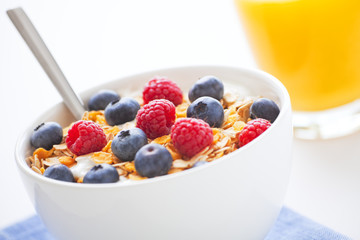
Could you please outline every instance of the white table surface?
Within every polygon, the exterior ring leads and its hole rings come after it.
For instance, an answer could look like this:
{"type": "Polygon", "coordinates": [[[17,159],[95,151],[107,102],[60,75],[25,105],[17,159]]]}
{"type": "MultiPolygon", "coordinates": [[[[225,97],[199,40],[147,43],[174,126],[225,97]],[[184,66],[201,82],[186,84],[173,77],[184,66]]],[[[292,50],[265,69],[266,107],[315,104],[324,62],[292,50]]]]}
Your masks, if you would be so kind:
{"type": "MultiPolygon", "coordinates": [[[[14,148],[16,140],[24,128],[46,109],[61,99],[56,91],[26,45],[9,20],[5,12],[8,9],[20,6],[27,12],[75,90],[80,92],[97,84],[142,71],[174,66],[189,65],[215,64],[256,68],[236,15],[232,0],[185,0],[179,1],[157,0],[136,0],[132,1],[118,0],[87,0],[53,0],[1,0],[0,5],[0,115],[1,127],[0,149],[2,153],[0,169],[0,229],[35,214],[19,177],[14,160],[14,148]]],[[[355,239],[360,239],[360,132],[344,138],[326,141],[310,141],[294,140],[293,171],[285,204],[300,213],[320,223],[355,239]]]]}

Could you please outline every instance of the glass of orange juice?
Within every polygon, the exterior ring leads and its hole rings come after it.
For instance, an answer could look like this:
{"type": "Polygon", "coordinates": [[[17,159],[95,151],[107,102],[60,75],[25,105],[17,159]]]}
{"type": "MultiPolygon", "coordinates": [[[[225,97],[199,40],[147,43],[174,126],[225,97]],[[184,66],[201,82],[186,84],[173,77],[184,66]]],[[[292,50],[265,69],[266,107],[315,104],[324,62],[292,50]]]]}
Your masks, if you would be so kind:
{"type": "Polygon", "coordinates": [[[249,43],[259,68],[273,75],[283,82],[290,95],[294,112],[294,135],[303,138],[332,138],[347,135],[360,130],[360,13],[360,0],[234,0],[249,43]]]}

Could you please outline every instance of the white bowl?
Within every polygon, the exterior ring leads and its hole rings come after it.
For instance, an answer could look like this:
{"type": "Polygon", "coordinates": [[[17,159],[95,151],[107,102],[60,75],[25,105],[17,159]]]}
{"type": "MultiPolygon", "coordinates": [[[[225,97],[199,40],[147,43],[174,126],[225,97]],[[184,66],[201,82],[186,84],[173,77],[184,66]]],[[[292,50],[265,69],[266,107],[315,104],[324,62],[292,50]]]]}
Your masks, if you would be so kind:
{"type": "Polygon", "coordinates": [[[253,97],[260,95],[275,100],[279,105],[281,110],[278,117],[271,127],[255,140],[238,150],[204,166],[183,171],[179,173],[123,184],[119,183],[109,184],[77,184],[53,180],[42,176],[32,171],[26,163],[26,157],[32,154],[33,150],[30,145],[30,136],[33,129],[40,123],[46,121],[56,121],[64,127],[74,120],[64,104],[60,103],[48,110],[33,123],[17,143],[15,157],[24,183],[37,212],[50,232],[55,238],[64,240],[75,239],[137,239],[171,240],[198,239],[216,240],[225,239],[263,239],[276,219],[281,208],[286,191],[290,173],[292,137],[291,110],[290,100],[287,91],[279,81],[270,75],[260,71],[218,66],[193,66],[158,70],[127,77],[105,84],[86,92],[82,96],[85,101],[98,89],[109,88],[116,90],[123,96],[127,93],[135,91],[139,92],[146,82],[153,76],[166,76],[178,83],[182,89],[187,90],[199,78],[206,75],[215,75],[225,82],[225,86],[245,87],[253,97]]]}

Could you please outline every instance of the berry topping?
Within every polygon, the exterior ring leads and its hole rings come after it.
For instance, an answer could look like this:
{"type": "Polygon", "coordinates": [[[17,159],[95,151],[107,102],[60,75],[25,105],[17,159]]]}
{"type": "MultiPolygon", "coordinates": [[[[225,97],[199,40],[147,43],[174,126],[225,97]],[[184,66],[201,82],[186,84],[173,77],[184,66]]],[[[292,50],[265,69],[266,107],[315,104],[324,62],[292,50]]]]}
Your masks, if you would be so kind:
{"type": "Polygon", "coordinates": [[[113,153],[116,157],[122,161],[130,161],[134,160],[135,155],[140,148],[148,143],[148,140],[146,135],[141,129],[137,128],[130,128],[132,129],[124,130],[120,131],[114,138],[111,144],[111,149],[113,153]]]}
{"type": "Polygon", "coordinates": [[[74,123],[68,131],[68,134],[66,138],[66,144],[69,150],[76,155],[82,155],[93,152],[100,151],[107,143],[106,136],[102,128],[96,122],[88,121],[81,120],[74,123]]]}
{"type": "Polygon", "coordinates": [[[120,100],[120,96],[115,91],[111,90],[102,90],[98,92],[91,97],[88,102],[88,107],[90,111],[97,110],[104,110],[109,103],[120,100]]]}
{"type": "Polygon", "coordinates": [[[175,107],[173,103],[165,99],[157,99],[159,100],[154,100],[147,104],[142,107],[138,112],[136,119],[136,126],[144,131],[148,138],[153,139],[170,133],[171,128],[175,121],[176,115],[175,111],[176,111],[175,107]]]}
{"type": "Polygon", "coordinates": [[[47,150],[50,150],[55,144],[59,144],[62,142],[63,136],[63,132],[62,128],[58,123],[54,122],[47,122],[41,124],[35,128],[31,136],[31,145],[36,148],[43,148],[47,150]]]}
{"type": "Polygon", "coordinates": [[[219,101],[211,97],[204,96],[206,97],[201,97],[197,99],[192,103],[190,105],[187,110],[187,117],[196,118],[201,119],[208,123],[211,127],[215,127],[217,128],[221,127],[222,124],[224,119],[224,110],[222,106],[219,101]]]}
{"type": "Polygon", "coordinates": [[[57,180],[71,182],[75,182],[75,180],[71,171],[68,167],[62,164],[55,164],[49,167],[45,170],[43,175],[46,177],[51,178],[57,180]]]}
{"type": "Polygon", "coordinates": [[[209,96],[219,100],[223,98],[224,90],[224,86],[222,82],[216,77],[212,76],[204,76],[195,83],[192,87],[189,92],[188,97],[191,102],[195,101],[198,98],[204,96],[209,96]]]}
{"type": "Polygon", "coordinates": [[[152,143],[144,146],[137,152],[134,160],[135,168],[138,174],[144,177],[152,178],[157,176],[166,175],[171,168],[173,159],[169,151],[163,146],[159,144],[152,143]]]}
{"type": "Polygon", "coordinates": [[[182,103],[183,97],[181,89],[178,87],[176,83],[166,78],[162,77],[158,77],[150,80],[149,81],[145,86],[143,92],[143,96],[144,104],[146,104],[153,100],[158,99],[166,99],[170,101],[176,106],[182,103]]]}
{"type": "Polygon", "coordinates": [[[106,121],[110,126],[118,125],[134,120],[138,111],[140,107],[139,103],[134,99],[129,97],[125,97],[120,100],[109,103],[105,109],[104,113],[106,121]]]}
{"type": "Polygon", "coordinates": [[[250,108],[250,116],[252,119],[261,118],[265,119],[273,123],[277,117],[280,111],[280,110],[277,104],[273,101],[269,99],[265,98],[260,98],[256,100],[255,100],[250,108]]]}
{"type": "Polygon", "coordinates": [[[201,151],[206,147],[211,145],[213,141],[213,134],[212,130],[209,125],[209,124],[200,119],[188,118],[181,118],[176,121],[171,130],[171,138],[176,149],[183,155],[187,157],[191,157],[195,155],[201,151]]]}
{"type": "Polygon", "coordinates": [[[89,170],[86,174],[83,179],[83,183],[113,183],[119,181],[119,175],[116,169],[116,168],[111,165],[104,163],[105,164],[100,164],[96,165],[89,170]]]}
{"type": "Polygon", "coordinates": [[[268,120],[259,118],[258,118],[248,122],[239,134],[239,146],[241,147],[252,141],[254,139],[260,135],[271,126],[271,124],[268,120]]]}

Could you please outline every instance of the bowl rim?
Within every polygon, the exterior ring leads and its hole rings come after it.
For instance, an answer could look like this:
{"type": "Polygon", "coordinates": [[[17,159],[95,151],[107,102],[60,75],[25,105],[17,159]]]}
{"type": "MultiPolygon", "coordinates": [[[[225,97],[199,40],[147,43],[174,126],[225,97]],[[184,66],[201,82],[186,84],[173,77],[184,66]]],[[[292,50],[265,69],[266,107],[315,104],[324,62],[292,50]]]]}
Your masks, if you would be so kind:
{"type": "MultiPolygon", "coordinates": [[[[26,175],[36,181],[45,184],[82,189],[100,189],[125,188],[147,184],[153,184],[158,182],[167,181],[174,178],[180,178],[197,171],[200,171],[206,168],[212,167],[226,160],[230,157],[240,152],[250,148],[264,137],[272,132],[278,126],[280,119],[284,118],[287,111],[291,111],[290,97],[284,85],[276,78],[270,74],[258,69],[239,67],[216,65],[191,65],[187,66],[182,66],[163,68],[154,69],[120,77],[114,80],[105,82],[99,85],[109,85],[127,78],[137,77],[141,75],[159,72],[162,71],[174,71],[207,68],[217,68],[225,71],[229,70],[242,72],[244,74],[260,78],[266,83],[275,86],[283,96],[277,95],[281,100],[281,109],[276,121],[272,125],[272,126],[259,137],[255,139],[241,148],[205,165],[172,174],[169,174],[140,181],[128,181],[121,183],[119,182],[103,184],[81,184],[56,180],[44,177],[41,175],[33,171],[26,163],[26,157],[22,156],[20,151],[24,146],[26,137],[29,133],[30,125],[25,126],[17,140],[15,146],[15,159],[18,169],[26,175]]],[[[40,119],[45,117],[47,112],[56,107],[63,104],[62,100],[44,111],[36,119],[40,119]]],[[[85,93],[96,89],[99,86],[95,86],[80,93],[80,97],[85,93]]]]}

